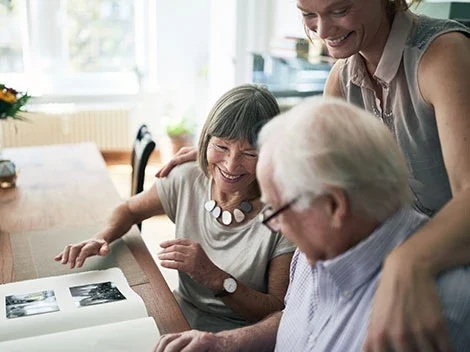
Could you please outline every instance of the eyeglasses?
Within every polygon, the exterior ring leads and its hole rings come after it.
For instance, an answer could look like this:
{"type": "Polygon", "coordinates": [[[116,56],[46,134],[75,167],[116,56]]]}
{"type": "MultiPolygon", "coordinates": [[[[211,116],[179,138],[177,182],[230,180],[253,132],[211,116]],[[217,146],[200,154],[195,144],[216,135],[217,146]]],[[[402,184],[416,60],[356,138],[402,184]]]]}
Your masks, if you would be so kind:
{"type": "Polygon", "coordinates": [[[296,202],[297,202],[300,197],[295,197],[290,201],[283,205],[274,212],[271,206],[266,207],[260,212],[259,219],[261,223],[269,228],[273,232],[280,232],[280,221],[278,220],[278,216],[287,210],[296,202]]]}

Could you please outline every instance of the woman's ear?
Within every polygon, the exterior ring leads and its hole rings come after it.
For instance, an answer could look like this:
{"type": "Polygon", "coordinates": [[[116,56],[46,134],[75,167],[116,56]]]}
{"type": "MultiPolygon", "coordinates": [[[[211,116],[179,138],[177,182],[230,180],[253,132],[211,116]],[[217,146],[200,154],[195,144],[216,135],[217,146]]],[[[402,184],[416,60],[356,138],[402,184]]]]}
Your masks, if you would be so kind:
{"type": "Polygon", "coordinates": [[[350,206],[349,199],[347,193],[343,189],[336,187],[330,186],[326,186],[326,192],[328,197],[327,202],[327,210],[331,219],[331,224],[333,228],[338,229],[342,227],[346,219],[350,212],[350,206]]]}

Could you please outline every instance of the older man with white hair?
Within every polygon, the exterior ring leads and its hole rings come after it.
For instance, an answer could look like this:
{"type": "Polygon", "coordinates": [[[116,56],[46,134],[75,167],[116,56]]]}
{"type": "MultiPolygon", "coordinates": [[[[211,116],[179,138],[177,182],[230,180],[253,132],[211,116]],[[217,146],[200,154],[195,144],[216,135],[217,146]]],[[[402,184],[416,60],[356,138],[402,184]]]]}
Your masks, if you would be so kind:
{"type": "MultiPolygon", "coordinates": [[[[279,351],[360,351],[363,347],[373,299],[379,280],[383,263],[387,255],[427,222],[427,218],[412,208],[407,169],[404,158],[388,129],[371,114],[340,100],[320,98],[311,99],[274,119],[263,127],[259,137],[260,153],[257,168],[257,175],[266,207],[263,212],[263,223],[276,232],[280,231],[298,247],[291,264],[290,283],[283,312],[276,313],[259,323],[245,328],[213,334],[194,331],[164,336],[157,347],[156,351],[197,351],[202,350],[219,351],[258,351],[275,349],[279,351]]],[[[468,350],[470,343],[470,268],[464,267],[443,273],[437,281],[440,296],[435,298],[435,304],[442,306],[447,324],[440,329],[449,332],[450,343],[456,351],[468,350]]],[[[416,350],[439,351],[441,346],[426,346],[423,340],[423,345],[415,346],[416,350]]]]}

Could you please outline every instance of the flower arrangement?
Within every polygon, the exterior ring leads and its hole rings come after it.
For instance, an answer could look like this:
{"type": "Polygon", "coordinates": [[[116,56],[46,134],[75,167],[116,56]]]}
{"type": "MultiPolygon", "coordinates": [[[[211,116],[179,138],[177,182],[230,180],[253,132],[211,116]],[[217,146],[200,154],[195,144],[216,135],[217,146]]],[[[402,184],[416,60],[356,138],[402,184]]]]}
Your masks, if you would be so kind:
{"type": "Polygon", "coordinates": [[[26,112],[22,108],[27,102],[31,97],[31,96],[26,93],[19,92],[0,83],[0,120],[4,120],[8,118],[19,120],[25,120],[24,116],[22,116],[21,112],[26,112]]]}
{"type": "MultiPolygon", "coordinates": [[[[31,96],[26,93],[19,92],[12,88],[8,87],[1,83],[0,84],[0,121],[10,118],[16,120],[25,120],[25,117],[20,113],[25,112],[22,108],[31,97],[31,96]]],[[[16,166],[12,161],[2,159],[0,152],[0,189],[15,187],[17,175],[16,166]]],[[[1,129],[0,130],[0,143],[2,138],[1,129]]]]}

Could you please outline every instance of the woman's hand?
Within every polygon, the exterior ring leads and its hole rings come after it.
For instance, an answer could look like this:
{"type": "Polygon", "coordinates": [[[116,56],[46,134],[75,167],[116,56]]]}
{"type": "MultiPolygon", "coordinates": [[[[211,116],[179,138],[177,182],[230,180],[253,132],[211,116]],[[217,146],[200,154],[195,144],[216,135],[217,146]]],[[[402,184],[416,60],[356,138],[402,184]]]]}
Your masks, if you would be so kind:
{"type": "Polygon", "coordinates": [[[182,147],[171,160],[160,169],[155,175],[157,177],[166,177],[173,168],[178,165],[191,161],[195,161],[197,158],[197,147],[182,147]]]}
{"type": "Polygon", "coordinates": [[[109,244],[105,240],[101,239],[92,238],[81,242],[77,244],[73,244],[67,245],[61,253],[54,257],[54,261],[59,261],[63,264],[70,263],[70,268],[80,268],[88,257],[95,255],[106,256],[109,252],[109,244]]]}
{"type": "Polygon", "coordinates": [[[229,347],[225,340],[222,337],[212,333],[194,330],[193,330],[182,333],[166,334],[161,336],[159,341],[153,352],[174,352],[183,350],[188,352],[195,351],[221,351],[228,352],[236,349],[230,348],[229,347]]]}
{"type": "Polygon", "coordinates": [[[200,284],[214,291],[221,290],[222,282],[228,275],[213,263],[202,248],[200,244],[188,239],[176,239],[163,242],[159,245],[164,249],[157,255],[161,261],[161,265],[166,268],[175,269],[186,273],[194,280],[200,284]]]}
{"type": "Polygon", "coordinates": [[[366,339],[364,346],[365,352],[392,351],[452,351],[451,344],[447,331],[445,319],[443,315],[435,279],[426,269],[413,263],[410,256],[400,256],[399,249],[389,255],[384,265],[379,285],[375,296],[366,339]]]}

